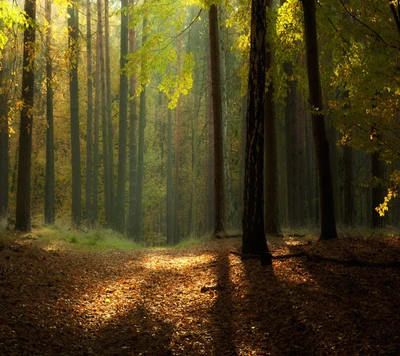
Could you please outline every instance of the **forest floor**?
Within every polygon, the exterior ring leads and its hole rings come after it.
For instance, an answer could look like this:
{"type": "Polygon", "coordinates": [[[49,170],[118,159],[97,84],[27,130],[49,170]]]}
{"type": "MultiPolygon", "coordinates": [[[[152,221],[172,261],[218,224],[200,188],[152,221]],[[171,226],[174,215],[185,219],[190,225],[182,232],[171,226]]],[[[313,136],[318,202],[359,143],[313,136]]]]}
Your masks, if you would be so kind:
{"type": "Polygon", "coordinates": [[[311,259],[304,256],[273,261],[272,267],[261,266],[259,260],[243,260],[230,251],[240,251],[241,238],[206,240],[198,246],[175,248],[128,250],[85,250],[63,249],[40,243],[40,238],[31,235],[15,235],[0,242],[0,355],[7,355],[400,355],[400,269],[395,266],[389,267],[379,266],[381,262],[400,262],[400,237],[344,238],[323,243],[317,242],[316,236],[275,238],[269,238],[270,249],[275,256],[304,251],[321,257],[347,261],[343,263],[320,259],[311,259]],[[374,267],[350,265],[356,260],[374,262],[374,267]]]}

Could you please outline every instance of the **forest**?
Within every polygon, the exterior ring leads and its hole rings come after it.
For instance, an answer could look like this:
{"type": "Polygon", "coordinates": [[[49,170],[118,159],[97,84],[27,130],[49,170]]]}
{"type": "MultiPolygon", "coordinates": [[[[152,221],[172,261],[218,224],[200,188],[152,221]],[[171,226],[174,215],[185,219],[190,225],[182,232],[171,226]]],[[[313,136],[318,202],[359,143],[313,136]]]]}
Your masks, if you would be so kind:
{"type": "Polygon", "coordinates": [[[400,321],[398,296],[400,291],[400,192],[400,0],[111,0],[0,0],[0,305],[0,354],[11,355],[392,355],[400,354],[400,321]]]}

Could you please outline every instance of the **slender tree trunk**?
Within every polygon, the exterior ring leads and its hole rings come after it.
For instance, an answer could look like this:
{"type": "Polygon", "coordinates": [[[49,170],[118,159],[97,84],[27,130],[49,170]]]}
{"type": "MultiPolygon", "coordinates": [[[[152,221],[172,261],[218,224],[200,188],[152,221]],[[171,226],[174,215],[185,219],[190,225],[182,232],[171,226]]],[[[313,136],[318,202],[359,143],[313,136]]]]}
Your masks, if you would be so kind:
{"type": "Polygon", "coordinates": [[[26,0],[24,8],[28,24],[24,31],[23,58],[22,89],[22,107],[20,121],[19,150],[18,167],[17,199],[16,204],[16,218],[15,229],[22,231],[31,231],[31,215],[30,204],[31,188],[30,184],[31,172],[32,132],[33,124],[34,86],[35,35],[36,5],[36,0],[26,0]]]}
{"type": "MultiPolygon", "coordinates": [[[[296,228],[298,224],[296,212],[296,205],[298,202],[296,195],[296,180],[298,167],[296,154],[297,152],[297,144],[298,140],[295,128],[297,124],[296,120],[297,110],[297,83],[294,79],[288,79],[288,91],[286,96],[285,111],[284,110],[285,118],[286,148],[286,159],[287,179],[288,213],[288,223],[291,228],[296,228]]],[[[289,62],[283,64],[284,71],[288,78],[291,78],[293,74],[292,64],[289,62]]]]}
{"type": "Polygon", "coordinates": [[[329,143],[326,134],[324,116],[322,112],[323,107],[322,102],[322,96],[319,71],[318,50],[317,41],[316,18],[315,0],[302,0],[304,13],[306,50],[307,52],[307,64],[310,98],[310,102],[312,110],[312,123],[314,140],[316,152],[318,173],[319,177],[319,189],[321,224],[321,229],[320,240],[327,240],[337,237],[335,217],[332,181],[331,166],[329,152],[329,143]]]}
{"type": "Polygon", "coordinates": [[[230,169],[230,159],[228,135],[228,110],[227,87],[227,54],[228,52],[226,48],[228,39],[228,32],[225,25],[226,13],[225,4],[221,3],[218,6],[220,42],[219,40],[220,47],[221,85],[222,120],[223,149],[224,169],[224,184],[225,188],[226,216],[228,226],[233,223],[234,217],[234,208],[232,198],[232,193],[230,169]]]}
{"type": "Polygon", "coordinates": [[[167,241],[168,245],[172,245],[174,242],[174,229],[173,225],[174,223],[174,219],[173,192],[173,186],[172,182],[173,176],[173,161],[172,138],[172,111],[168,108],[167,144],[167,188],[166,210],[167,230],[167,241]]]}
{"type": "Polygon", "coordinates": [[[356,220],[355,202],[354,185],[353,160],[353,148],[347,145],[343,149],[343,154],[344,176],[344,224],[348,226],[355,226],[356,220]]]}
{"type": "Polygon", "coordinates": [[[105,73],[105,86],[106,90],[104,103],[106,106],[106,115],[105,124],[107,127],[107,157],[107,163],[105,173],[107,175],[108,189],[107,187],[109,198],[107,204],[107,220],[110,225],[112,225],[114,221],[115,206],[114,201],[114,153],[113,140],[114,136],[113,132],[112,115],[111,83],[110,47],[109,40],[110,40],[109,9],[109,0],[104,0],[105,10],[105,61],[105,70],[102,72],[105,73]]]}
{"type": "Polygon", "coordinates": [[[379,159],[380,153],[378,152],[374,152],[370,155],[371,157],[371,176],[372,180],[371,199],[371,227],[375,229],[376,228],[382,228],[385,224],[385,217],[381,217],[375,209],[377,207],[384,201],[384,197],[385,195],[382,187],[382,183],[385,177],[384,163],[379,159]]]}
{"type": "MultiPolygon", "coordinates": [[[[137,175],[137,157],[136,128],[137,114],[136,112],[137,100],[135,95],[137,87],[136,75],[134,73],[130,78],[130,95],[131,97],[130,102],[129,145],[129,204],[128,223],[129,229],[128,234],[130,237],[134,237],[134,225],[136,217],[137,175]]],[[[134,28],[129,29],[129,53],[134,53],[136,46],[136,33],[134,28]]],[[[133,0],[128,1],[131,7],[133,4],[133,0]]]]}
{"type": "Polygon", "coordinates": [[[103,82],[102,84],[103,77],[102,73],[103,49],[102,43],[103,39],[102,30],[102,4],[101,0],[97,0],[97,26],[96,49],[96,69],[95,92],[94,128],[94,143],[93,166],[93,201],[92,208],[93,210],[92,223],[96,224],[98,222],[99,200],[99,177],[100,157],[99,153],[100,147],[99,133],[100,121],[100,117],[102,118],[103,140],[103,167],[104,171],[103,175],[104,193],[104,204],[105,208],[106,222],[109,222],[109,203],[110,199],[109,192],[109,185],[107,173],[108,157],[108,150],[104,140],[107,136],[107,127],[104,123],[104,116],[102,115],[102,105],[103,97],[102,92],[103,82]]]}
{"type": "Polygon", "coordinates": [[[68,12],[69,16],[68,21],[68,40],[70,56],[70,110],[71,132],[71,153],[72,175],[72,221],[73,225],[80,225],[81,219],[81,177],[80,154],[79,118],[79,108],[78,63],[78,36],[79,32],[78,25],[78,9],[75,4],[68,7],[68,12]]]}
{"type": "MultiPolygon", "coordinates": [[[[9,159],[9,134],[8,113],[9,109],[8,104],[8,94],[5,89],[0,92],[0,220],[7,219],[8,213],[8,205],[9,197],[8,193],[9,159]]],[[[2,64],[0,71],[0,87],[5,88],[4,78],[5,76],[6,60],[3,53],[2,64]]]]}
{"type": "Polygon", "coordinates": [[[214,195],[215,213],[214,236],[223,236],[226,232],[225,209],[225,193],[224,170],[223,141],[222,116],[221,77],[221,73],[219,39],[219,30],[217,9],[216,5],[211,5],[209,13],[210,54],[212,86],[213,112],[214,130],[214,178],[215,182],[214,195]]]}
{"type": "Polygon", "coordinates": [[[263,264],[271,264],[272,262],[266,241],[264,225],[264,189],[263,185],[264,157],[264,100],[266,65],[266,0],[252,0],[251,11],[250,64],[248,86],[248,101],[246,121],[246,130],[247,134],[246,147],[245,178],[244,204],[243,225],[242,250],[244,254],[259,254],[263,264]]]}
{"type": "MultiPolygon", "coordinates": [[[[266,199],[265,210],[265,233],[273,235],[281,235],[279,219],[278,196],[278,172],[277,153],[276,130],[276,121],[275,108],[273,100],[274,90],[273,78],[271,73],[266,90],[264,104],[265,126],[265,138],[264,142],[265,156],[265,195],[266,199]]],[[[266,58],[266,72],[272,72],[272,58],[271,45],[267,43],[266,58]]],[[[266,6],[271,8],[271,0],[266,0],[266,6]]]]}
{"type": "Polygon", "coordinates": [[[92,214],[92,199],[93,177],[93,106],[93,71],[92,48],[91,14],[91,1],[87,0],[86,4],[87,24],[87,37],[86,41],[87,49],[87,125],[86,148],[86,197],[85,214],[87,221],[91,222],[92,214]]]}
{"type": "Polygon", "coordinates": [[[55,197],[54,158],[54,126],[53,103],[53,92],[52,83],[53,73],[51,53],[51,43],[52,33],[51,29],[52,19],[51,21],[52,14],[51,9],[52,3],[50,0],[46,0],[45,5],[46,13],[46,17],[49,27],[47,28],[46,39],[46,118],[47,122],[46,137],[46,170],[45,193],[45,222],[52,225],[55,221],[55,197]]]}
{"type": "MultiPolygon", "coordinates": [[[[178,243],[180,238],[179,213],[180,191],[179,187],[180,179],[180,151],[181,129],[180,121],[181,101],[181,97],[179,97],[177,102],[176,111],[176,123],[175,146],[175,164],[174,201],[174,243],[178,243]]],[[[177,65],[178,71],[177,75],[179,79],[181,76],[181,49],[182,45],[181,38],[181,34],[178,37],[178,63],[177,65]]]]}
{"type": "MultiPolygon", "coordinates": [[[[144,137],[146,122],[146,88],[145,84],[142,84],[142,90],[140,94],[140,106],[139,108],[140,112],[139,121],[138,154],[138,172],[137,203],[137,213],[135,227],[135,240],[140,243],[142,239],[141,232],[142,234],[142,205],[143,187],[144,165],[144,137]]],[[[144,46],[146,42],[147,38],[146,32],[147,30],[147,18],[144,18],[142,28],[142,46],[144,46]]],[[[142,61],[142,70],[144,67],[145,63],[142,61]]]]}
{"type": "MultiPolygon", "coordinates": [[[[128,79],[124,71],[127,60],[126,59],[128,52],[128,16],[125,11],[121,11],[121,42],[120,65],[120,95],[119,118],[119,129],[118,152],[118,178],[117,193],[115,213],[115,227],[119,232],[123,233],[125,228],[125,202],[126,180],[126,161],[127,139],[127,117],[128,101],[127,103],[128,95],[128,79]]],[[[126,8],[128,4],[128,0],[121,0],[121,5],[122,9],[126,8]]]]}
{"type": "Polygon", "coordinates": [[[208,115],[207,126],[207,165],[206,188],[206,199],[205,203],[206,209],[205,208],[206,222],[206,232],[212,232],[215,219],[214,217],[215,213],[214,208],[215,207],[214,200],[214,191],[215,187],[214,182],[214,159],[213,140],[214,136],[213,131],[214,124],[213,123],[213,113],[211,81],[211,69],[210,69],[207,106],[208,110],[207,117],[208,115]]]}

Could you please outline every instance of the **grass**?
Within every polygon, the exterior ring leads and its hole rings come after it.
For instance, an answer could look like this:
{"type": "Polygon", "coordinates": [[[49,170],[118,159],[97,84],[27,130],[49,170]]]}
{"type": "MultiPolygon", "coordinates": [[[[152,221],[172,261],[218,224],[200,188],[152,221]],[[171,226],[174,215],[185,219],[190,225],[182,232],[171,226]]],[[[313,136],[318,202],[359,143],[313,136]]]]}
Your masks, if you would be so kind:
{"type": "Polygon", "coordinates": [[[134,250],[140,247],[132,241],[123,237],[123,235],[109,229],[73,229],[67,225],[59,224],[54,225],[44,226],[34,229],[30,235],[35,236],[39,243],[46,246],[61,249],[129,249],[134,250]]]}

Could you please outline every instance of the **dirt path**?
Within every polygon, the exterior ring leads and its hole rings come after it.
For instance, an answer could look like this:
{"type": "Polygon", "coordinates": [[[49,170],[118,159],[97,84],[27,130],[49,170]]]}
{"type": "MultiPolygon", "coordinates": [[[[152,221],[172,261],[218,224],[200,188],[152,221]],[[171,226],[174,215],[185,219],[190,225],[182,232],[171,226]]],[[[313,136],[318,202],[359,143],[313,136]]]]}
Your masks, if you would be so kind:
{"type": "MultiPolygon", "coordinates": [[[[400,270],[396,268],[372,268],[350,267],[328,262],[307,261],[306,257],[275,261],[272,267],[261,267],[256,260],[243,261],[228,252],[240,248],[240,239],[227,239],[215,241],[207,241],[204,245],[190,248],[100,252],[48,251],[33,244],[16,241],[4,243],[0,246],[0,355],[377,355],[400,355],[400,270]]],[[[343,240],[301,247],[328,257],[347,259],[358,258],[376,261],[400,261],[400,239],[393,238],[388,240],[343,240]]],[[[275,240],[270,241],[271,249],[275,255],[298,251],[297,240],[275,240]]]]}

